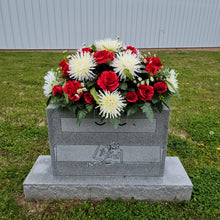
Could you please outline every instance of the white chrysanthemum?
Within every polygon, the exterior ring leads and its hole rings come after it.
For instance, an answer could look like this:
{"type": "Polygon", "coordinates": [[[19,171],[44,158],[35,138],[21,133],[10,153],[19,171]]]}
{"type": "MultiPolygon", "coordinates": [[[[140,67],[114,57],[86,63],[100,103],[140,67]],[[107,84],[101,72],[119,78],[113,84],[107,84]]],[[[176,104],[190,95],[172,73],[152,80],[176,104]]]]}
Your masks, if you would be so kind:
{"type": "Polygon", "coordinates": [[[107,39],[103,40],[97,41],[96,40],[95,45],[98,51],[99,50],[107,50],[111,52],[117,51],[118,50],[122,47],[122,43],[117,40],[107,39]]]}
{"type": "Polygon", "coordinates": [[[118,91],[108,92],[110,91],[104,91],[104,93],[101,92],[100,91],[98,95],[100,103],[99,105],[100,109],[100,115],[102,115],[102,117],[109,118],[117,118],[121,113],[122,110],[123,112],[123,108],[126,104],[123,102],[125,101],[121,95],[118,91]]]}
{"type": "Polygon", "coordinates": [[[136,77],[136,73],[135,72],[139,71],[140,67],[140,62],[136,54],[131,54],[131,52],[129,51],[125,52],[122,52],[117,55],[117,58],[114,59],[112,64],[110,65],[114,67],[114,71],[117,73],[119,73],[120,79],[120,80],[125,79],[126,79],[126,77],[123,72],[125,68],[126,69],[129,70],[133,77],[133,79],[135,75],[136,77]]]}
{"type": "Polygon", "coordinates": [[[77,53],[77,54],[72,56],[70,60],[69,58],[69,66],[70,72],[69,70],[70,76],[70,77],[75,79],[79,81],[85,81],[90,80],[94,78],[94,74],[92,70],[95,68],[96,64],[96,63],[92,55],[89,54],[91,53],[77,53]]]}
{"type": "Polygon", "coordinates": [[[44,91],[44,95],[47,97],[50,97],[52,92],[53,87],[58,83],[55,75],[54,72],[50,71],[48,71],[47,75],[44,77],[45,81],[45,83],[43,87],[44,91]]]}
{"type": "Polygon", "coordinates": [[[172,84],[175,89],[177,90],[178,88],[178,82],[176,78],[178,74],[172,69],[169,73],[170,73],[170,75],[167,79],[168,82],[170,82],[167,84],[169,91],[170,91],[174,93],[175,93],[175,92],[171,85],[168,84],[170,83],[171,84],[172,84]]]}

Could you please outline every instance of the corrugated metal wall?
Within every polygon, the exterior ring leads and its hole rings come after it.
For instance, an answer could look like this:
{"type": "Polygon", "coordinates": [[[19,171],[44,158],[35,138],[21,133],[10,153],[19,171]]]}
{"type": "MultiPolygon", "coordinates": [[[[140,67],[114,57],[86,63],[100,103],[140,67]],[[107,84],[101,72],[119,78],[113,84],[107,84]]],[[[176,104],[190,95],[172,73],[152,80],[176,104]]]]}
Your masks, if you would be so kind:
{"type": "Polygon", "coordinates": [[[120,35],[122,41],[126,44],[134,45],[139,48],[157,48],[200,47],[220,47],[220,0],[0,0],[0,49],[73,49],[81,47],[83,42],[90,44],[95,40],[110,37],[115,38],[120,35]]]}

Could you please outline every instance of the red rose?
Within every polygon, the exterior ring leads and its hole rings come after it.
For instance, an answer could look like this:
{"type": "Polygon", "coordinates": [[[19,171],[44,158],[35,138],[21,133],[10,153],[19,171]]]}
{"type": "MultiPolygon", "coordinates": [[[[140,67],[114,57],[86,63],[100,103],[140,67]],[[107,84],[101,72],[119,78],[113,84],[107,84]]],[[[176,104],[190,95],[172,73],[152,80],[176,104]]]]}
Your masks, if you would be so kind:
{"type": "Polygon", "coordinates": [[[137,94],[133,91],[129,92],[126,94],[126,100],[129,102],[133,102],[133,103],[137,101],[138,99],[138,98],[137,94]]]}
{"type": "Polygon", "coordinates": [[[161,81],[163,82],[158,82],[154,84],[154,89],[159,93],[163,93],[167,91],[167,85],[165,81],[161,81]]]}
{"type": "Polygon", "coordinates": [[[146,71],[150,73],[154,73],[152,74],[155,75],[157,71],[161,69],[162,64],[158,57],[158,56],[154,57],[147,57],[143,58],[146,60],[145,66],[146,64],[146,71]]]}
{"type": "Polygon", "coordinates": [[[67,81],[65,86],[64,87],[64,92],[68,94],[69,99],[73,101],[78,101],[83,93],[82,91],[79,95],[77,92],[77,90],[82,88],[81,84],[80,83],[80,82],[74,80],[72,81],[67,81]]]}
{"type": "Polygon", "coordinates": [[[54,96],[58,96],[63,94],[63,91],[62,86],[56,85],[55,85],[52,90],[52,94],[53,92],[54,96]]]}
{"type": "Polygon", "coordinates": [[[102,51],[98,51],[93,55],[95,60],[98,64],[106,63],[109,61],[107,60],[113,61],[113,60],[115,56],[116,55],[110,52],[105,50],[100,50],[102,51]]]}
{"type": "Polygon", "coordinates": [[[125,50],[128,51],[126,50],[130,50],[132,54],[136,54],[137,56],[138,53],[135,47],[129,46],[127,46],[125,50]]]}
{"type": "Polygon", "coordinates": [[[88,104],[92,104],[94,101],[94,99],[90,92],[86,92],[85,94],[84,92],[84,99],[88,104]]]}
{"type": "Polygon", "coordinates": [[[115,72],[111,71],[105,71],[103,72],[102,72],[97,81],[97,85],[104,90],[111,91],[115,90],[119,85],[119,79],[115,72]]]}
{"type": "Polygon", "coordinates": [[[89,53],[87,52],[92,53],[92,49],[88,47],[89,48],[82,48],[81,52],[82,50],[82,53],[89,53]]]}
{"type": "Polygon", "coordinates": [[[138,88],[138,95],[141,100],[145,102],[148,101],[150,101],[152,98],[154,94],[154,88],[152,86],[148,86],[144,84],[145,85],[139,85],[138,88]]]}

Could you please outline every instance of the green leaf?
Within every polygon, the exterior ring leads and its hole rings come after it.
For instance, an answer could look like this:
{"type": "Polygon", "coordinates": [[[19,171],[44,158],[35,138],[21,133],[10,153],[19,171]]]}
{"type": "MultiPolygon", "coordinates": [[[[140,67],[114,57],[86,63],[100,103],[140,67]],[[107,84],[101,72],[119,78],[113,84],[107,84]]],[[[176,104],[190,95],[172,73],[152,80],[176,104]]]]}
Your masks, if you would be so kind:
{"type": "Polygon", "coordinates": [[[155,104],[159,102],[160,102],[160,100],[158,96],[156,95],[155,94],[152,98],[152,100],[151,100],[153,104],[155,104]]]}
{"type": "Polygon", "coordinates": [[[159,103],[155,103],[157,104],[155,105],[159,112],[162,112],[163,108],[163,106],[162,102],[157,102],[159,103]]]}
{"type": "Polygon", "coordinates": [[[82,121],[82,119],[84,119],[86,117],[87,113],[88,113],[86,109],[82,109],[78,111],[77,114],[77,123],[80,127],[80,125],[82,121]]]}
{"type": "Polygon", "coordinates": [[[95,44],[91,45],[92,50],[95,52],[97,51],[97,49],[95,45],[93,45],[95,44]]]}
{"type": "Polygon", "coordinates": [[[88,112],[91,112],[93,110],[94,104],[86,104],[86,108],[88,112]]]}
{"type": "Polygon", "coordinates": [[[134,91],[135,93],[135,88],[131,87],[126,90],[130,91],[134,91]]]}
{"type": "Polygon", "coordinates": [[[126,77],[132,81],[133,80],[133,76],[132,75],[129,71],[128,69],[124,69],[123,72],[123,73],[126,77]]]}
{"type": "Polygon", "coordinates": [[[144,103],[141,107],[142,111],[145,113],[147,118],[152,122],[153,122],[154,115],[153,112],[151,105],[148,101],[147,103],[144,103]]]}
{"type": "Polygon", "coordinates": [[[101,104],[100,103],[97,91],[96,91],[95,87],[92,87],[90,90],[90,92],[97,104],[101,104]]]}
{"type": "Polygon", "coordinates": [[[127,86],[128,88],[127,83],[123,82],[121,84],[120,82],[119,88],[123,90],[127,90],[127,86]]]}
{"type": "Polygon", "coordinates": [[[127,111],[127,115],[128,117],[133,114],[137,112],[139,108],[137,104],[131,104],[130,106],[129,104],[127,111]]]}
{"type": "Polygon", "coordinates": [[[85,109],[85,107],[84,103],[76,102],[75,104],[77,107],[78,108],[82,110],[83,109],[85,109]]]}
{"type": "Polygon", "coordinates": [[[67,105],[67,107],[71,112],[75,114],[77,107],[76,105],[67,105]]]}
{"type": "Polygon", "coordinates": [[[114,129],[117,129],[120,122],[120,118],[114,118],[110,119],[110,121],[112,124],[114,129]]]}
{"type": "Polygon", "coordinates": [[[168,108],[170,108],[171,100],[171,99],[170,95],[168,95],[164,97],[163,102],[168,108]]]}
{"type": "Polygon", "coordinates": [[[68,105],[69,101],[68,94],[64,92],[63,95],[64,93],[65,100],[68,105]]]}
{"type": "Polygon", "coordinates": [[[50,96],[47,101],[46,105],[48,106],[50,104],[52,97],[50,96]]]}
{"type": "Polygon", "coordinates": [[[173,84],[168,81],[165,82],[170,85],[175,92],[176,95],[180,100],[181,98],[179,93],[173,85],[173,84]]]}
{"type": "MultiPolygon", "coordinates": [[[[63,92],[67,105],[69,102],[68,94],[64,92],[63,92]]],[[[65,80],[63,85],[62,88],[64,88],[66,84],[66,80],[65,80]]]]}
{"type": "Polygon", "coordinates": [[[94,86],[96,83],[95,81],[90,81],[86,83],[85,83],[87,88],[94,86]]]}

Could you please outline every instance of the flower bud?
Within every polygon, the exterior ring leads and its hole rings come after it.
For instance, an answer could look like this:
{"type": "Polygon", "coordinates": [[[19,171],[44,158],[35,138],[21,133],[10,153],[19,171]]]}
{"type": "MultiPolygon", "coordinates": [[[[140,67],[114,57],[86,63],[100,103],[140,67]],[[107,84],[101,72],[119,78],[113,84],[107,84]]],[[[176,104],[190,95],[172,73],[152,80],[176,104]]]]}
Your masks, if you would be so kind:
{"type": "Polygon", "coordinates": [[[146,83],[143,81],[141,81],[141,85],[144,85],[146,83]]]}
{"type": "Polygon", "coordinates": [[[82,91],[82,89],[78,89],[77,92],[79,95],[82,91]]]}
{"type": "Polygon", "coordinates": [[[154,78],[152,77],[150,77],[150,81],[154,82],[154,78]]]}
{"type": "Polygon", "coordinates": [[[146,84],[149,85],[149,79],[146,79],[146,84]]]}

